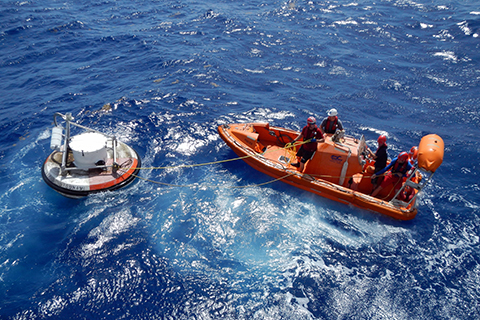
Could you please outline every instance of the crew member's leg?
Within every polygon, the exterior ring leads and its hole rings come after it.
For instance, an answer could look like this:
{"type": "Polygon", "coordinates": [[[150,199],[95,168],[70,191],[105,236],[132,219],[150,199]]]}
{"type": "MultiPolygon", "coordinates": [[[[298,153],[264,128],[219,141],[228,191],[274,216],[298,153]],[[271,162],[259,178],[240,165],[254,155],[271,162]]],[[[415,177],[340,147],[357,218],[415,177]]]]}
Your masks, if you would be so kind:
{"type": "Polygon", "coordinates": [[[384,179],[380,185],[372,192],[371,196],[375,197],[379,192],[391,184],[395,183],[398,181],[399,177],[395,175],[393,175],[389,172],[384,178],[384,179]]]}
{"type": "Polygon", "coordinates": [[[298,168],[302,165],[301,162],[302,157],[304,153],[304,150],[302,145],[299,150],[298,150],[296,155],[297,159],[297,162],[295,163],[291,163],[291,165],[298,168]]]}

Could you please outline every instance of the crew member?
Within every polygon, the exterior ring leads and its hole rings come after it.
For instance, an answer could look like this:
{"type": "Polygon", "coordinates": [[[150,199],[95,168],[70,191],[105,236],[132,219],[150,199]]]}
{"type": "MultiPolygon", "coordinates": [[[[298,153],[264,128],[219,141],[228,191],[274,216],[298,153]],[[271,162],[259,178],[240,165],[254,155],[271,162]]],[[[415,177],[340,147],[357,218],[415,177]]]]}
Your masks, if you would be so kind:
{"type": "Polygon", "coordinates": [[[338,128],[339,131],[340,130],[344,130],[342,122],[338,118],[338,113],[336,109],[330,109],[327,113],[328,116],[324,118],[320,126],[322,133],[334,134],[338,128]]]}
{"type": "MultiPolygon", "coordinates": [[[[388,158],[387,147],[388,149],[387,143],[386,145],[387,137],[384,135],[380,135],[377,140],[378,148],[374,154],[369,148],[367,150],[371,158],[375,159],[374,169],[374,173],[378,173],[378,172],[386,167],[388,158]]],[[[371,181],[373,185],[373,190],[375,190],[378,185],[382,182],[382,177],[372,176],[371,181]]]]}
{"type": "Polygon", "coordinates": [[[403,152],[398,155],[398,157],[392,160],[389,165],[372,176],[374,178],[379,175],[383,174],[391,168],[391,170],[386,174],[382,183],[372,192],[371,196],[375,196],[383,189],[392,184],[395,184],[395,193],[401,186],[401,179],[411,170],[412,166],[408,160],[408,152],[403,152]],[[398,187],[397,184],[400,184],[398,187]]]}
{"type": "Polygon", "coordinates": [[[297,162],[290,165],[300,168],[297,170],[303,173],[304,167],[306,162],[311,159],[314,154],[317,150],[317,142],[323,142],[324,140],[323,134],[320,129],[316,125],[316,119],[312,116],[307,119],[307,125],[303,128],[301,133],[293,140],[291,144],[292,144],[301,139],[304,141],[309,141],[309,142],[302,144],[296,155],[297,157],[297,162]]]}

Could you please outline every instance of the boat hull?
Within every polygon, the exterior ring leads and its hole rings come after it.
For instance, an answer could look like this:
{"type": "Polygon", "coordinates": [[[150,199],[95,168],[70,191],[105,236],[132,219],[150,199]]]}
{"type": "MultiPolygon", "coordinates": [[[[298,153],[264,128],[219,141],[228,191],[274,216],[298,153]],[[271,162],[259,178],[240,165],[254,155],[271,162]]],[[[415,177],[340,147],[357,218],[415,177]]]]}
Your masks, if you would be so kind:
{"type": "Polygon", "coordinates": [[[352,138],[336,144],[328,134],[324,143],[320,143],[314,156],[306,165],[303,174],[290,164],[295,156],[295,150],[286,152],[284,147],[286,143],[291,142],[299,133],[291,130],[275,127],[270,127],[269,124],[252,123],[250,124],[232,124],[219,126],[218,131],[221,137],[234,152],[248,164],[255,169],[281,181],[304,190],[338,202],[381,213],[402,220],[411,220],[417,215],[417,207],[411,204],[407,207],[395,206],[389,201],[393,195],[391,190],[384,190],[381,196],[388,199],[376,198],[368,195],[372,189],[368,163],[362,163],[363,159],[358,150],[360,144],[358,140],[352,138]]]}

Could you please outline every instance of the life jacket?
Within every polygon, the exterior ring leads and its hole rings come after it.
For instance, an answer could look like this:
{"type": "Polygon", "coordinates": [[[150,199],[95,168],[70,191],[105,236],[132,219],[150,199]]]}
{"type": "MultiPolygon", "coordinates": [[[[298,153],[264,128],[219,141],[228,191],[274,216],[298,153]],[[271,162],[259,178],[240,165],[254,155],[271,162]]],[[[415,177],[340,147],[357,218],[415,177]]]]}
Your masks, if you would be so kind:
{"type": "Polygon", "coordinates": [[[392,173],[400,173],[405,174],[407,169],[408,161],[409,160],[405,161],[401,164],[397,161],[395,161],[395,163],[392,168],[392,173]]]}
{"type": "Polygon", "coordinates": [[[306,128],[302,133],[305,141],[312,138],[320,139],[324,137],[317,137],[318,129],[318,128],[316,125],[315,128],[313,130],[309,130],[309,128],[306,128]]]}
{"type": "Polygon", "coordinates": [[[326,123],[325,124],[325,132],[328,133],[335,133],[336,130],[338,126],[338,118],[336,115],[335,118],[332,122],[328,116],[326,123]]]}

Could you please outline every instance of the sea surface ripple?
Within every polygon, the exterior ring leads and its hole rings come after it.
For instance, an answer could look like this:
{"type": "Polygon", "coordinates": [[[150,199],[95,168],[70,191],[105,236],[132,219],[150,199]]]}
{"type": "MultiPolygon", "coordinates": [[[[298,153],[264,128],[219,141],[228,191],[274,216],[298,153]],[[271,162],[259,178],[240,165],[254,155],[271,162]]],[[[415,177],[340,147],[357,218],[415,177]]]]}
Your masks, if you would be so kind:
{"type": "Polygon", "coordinates": [[[2,99],[0,116],[0,319],[480,319],[480,202],[479,195],[480,77],[480,8],[477,1],[423,1],[401,0],[365,1],[197,1],[121,0],[81,1],[3,1],[0,10],[0,92],[2,99]],[[279,182],[259,185],[272,180],[240,161],[188,168],[178,166],[219,161],[237,157],[216,134],[220,124],[243,122],[268,122],[272,125],[300,130],[309,115],[322,119],[329,108],[336,107],[349,135],[364,136],[373,148],[379,134],[387,135],[391,158],[417,144],[423,135],[436,133],[445,141],[445,158],[430,186],[423,191],[417,218],[406,223],[322,198],[279,182]],[[125,189],[92,195],[80,200],[67,199],[50,189],[42,180],[40,168],[50,152],[50,132],[54,112],[71,113],[80,124],[114,135],[137,150],[142,159],[141,179],[125,189]]]}

